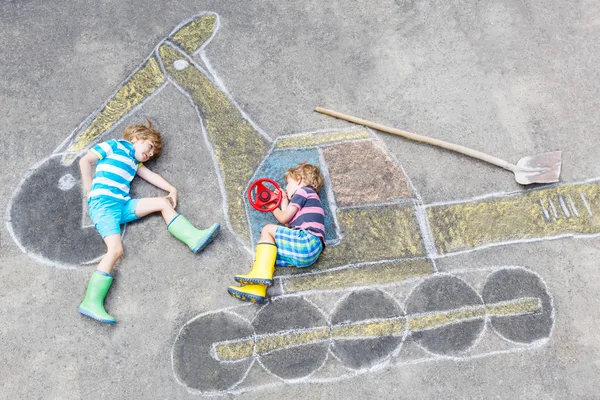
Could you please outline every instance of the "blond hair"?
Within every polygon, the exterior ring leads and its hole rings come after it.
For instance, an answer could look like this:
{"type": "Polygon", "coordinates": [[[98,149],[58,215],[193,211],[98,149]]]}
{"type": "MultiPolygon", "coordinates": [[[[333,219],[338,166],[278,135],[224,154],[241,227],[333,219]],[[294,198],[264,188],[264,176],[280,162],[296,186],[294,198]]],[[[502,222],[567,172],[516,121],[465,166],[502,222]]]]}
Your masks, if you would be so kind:
{"type": "Polygon", "coordinates": [[[306,185],[311,187],[318,193],[319,193],[324,182],[324,178],[320,170],[317,166],[303,162],[297,166],[290,169],[285,173],[284,178],[287,182],[288,177],[295,179],[302,179],[306,185]]]}
{"type": "Polygon", "coordinates": [[[160,133],[152,127],[152,123],[147,119],[147,125],[131,125],[126,128],[123,133],[123,138],[131,143],[135,137],[139,140],[147,140],[151,141],[154,147],[154,151],[153,158],[160,156],[163,147],[163,143],[162,138],[160,133]]]}

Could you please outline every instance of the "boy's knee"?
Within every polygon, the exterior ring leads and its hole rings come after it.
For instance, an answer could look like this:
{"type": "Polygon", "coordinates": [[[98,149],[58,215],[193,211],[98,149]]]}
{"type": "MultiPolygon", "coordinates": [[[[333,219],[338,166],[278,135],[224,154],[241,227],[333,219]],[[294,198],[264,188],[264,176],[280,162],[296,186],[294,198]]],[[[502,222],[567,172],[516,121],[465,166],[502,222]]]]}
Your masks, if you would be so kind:
{"type": "Polygon", "coordinates": [[[120,244],[112,247],[108,248],[107,252],[111,257],[115,259],[119,259],[123,254],[124,250],[122,244],[120,244]]]}
{"type": "Polygon", "coordinates": [[[275,230],[277,226],[273,224],[266,224],[262,229],[262,234],[274,234],[275,230]]]}
{"type": "Polygon", "coordinates": [[[161,198],[161,210],[170,209],[168,208],[173,208],[172,205],[172,204],[168,198],[161,198]]]}

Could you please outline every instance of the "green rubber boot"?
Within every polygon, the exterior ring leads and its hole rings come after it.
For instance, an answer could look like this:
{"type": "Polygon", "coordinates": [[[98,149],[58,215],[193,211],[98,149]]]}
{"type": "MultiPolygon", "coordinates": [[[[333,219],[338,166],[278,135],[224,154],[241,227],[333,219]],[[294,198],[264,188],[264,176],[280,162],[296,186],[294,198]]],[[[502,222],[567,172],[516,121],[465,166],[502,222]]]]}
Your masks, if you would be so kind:
{"type": "Polygon", "coordinates": [[[89,282],[84,300],[78,307],[79,312],[87,316],[102,322],[113,324],[116,322],[115,318],[107,313],[104,308],[104,300],[113,280],[113,276],[97,270],[92,275],[89,282]]]}
{"type": "Polygon", "coordinates": [[[231,286],[228,288],[228,292],[231,296],[240,300],[255,303],[262,303],[266,301],[266,295],[267,287],[263,285],[246,285],[241,287],[231,286]]]}
{"type": "Polygon", "coordinates": [[[202,250],[206,245],[210,243],[218,233],[220,229],[220,225],[217,223],[213,224],[210,228],[202,230],[196,228],[184,217],[180,213],[168,224],[167,228],[170,233],[185,244],[195,253],[202,250]]]}
{"type": "Polygon", "coordinates": [[[275,244],[267,243],[257,243],[256,256],[251,272],[243,275],[235,275],[234,280],[245,285],[253,285],[258,284],[266,286],[271,286],[273,283],[273,278],[277,253],[277,248],[275,244]]]}

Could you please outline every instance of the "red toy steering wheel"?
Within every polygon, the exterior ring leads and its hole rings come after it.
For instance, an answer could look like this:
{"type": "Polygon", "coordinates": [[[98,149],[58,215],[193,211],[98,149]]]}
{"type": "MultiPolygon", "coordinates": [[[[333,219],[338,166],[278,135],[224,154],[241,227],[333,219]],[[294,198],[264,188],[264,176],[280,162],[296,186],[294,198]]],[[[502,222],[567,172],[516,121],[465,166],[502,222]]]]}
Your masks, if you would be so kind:
{"type": "Polygon", "coordinates": [[[277,182],[267,178],[263,178],[255,181],[251,184],[248,190],[248,199],[251,206],[256,210],[262,212],[269,212],[275,210],[280,205],[282,198],[282,191],[277,182]],[[278,194],[274,193],[274,191],[265,186],[264,183],[268,183],[274,186],[278,190],[278,194]],[[266,205],[275,202],[273,206],[267,208],[266,205]]]}

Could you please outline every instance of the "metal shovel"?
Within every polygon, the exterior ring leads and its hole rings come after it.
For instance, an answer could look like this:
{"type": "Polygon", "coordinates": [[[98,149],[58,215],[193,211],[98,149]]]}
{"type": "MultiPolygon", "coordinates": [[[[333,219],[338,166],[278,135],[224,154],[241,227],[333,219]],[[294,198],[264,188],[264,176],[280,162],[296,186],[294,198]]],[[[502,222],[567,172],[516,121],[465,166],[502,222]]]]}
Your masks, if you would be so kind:
{"type": "Polygon", "coordinates": [[[444,141],[386,126],[366,120],[323,108],[317,107],[314,111],[358,124],[370,127],[377,130],[399,136],[416,141],[430,144],[450,150],[458,152],[466,155],[498,166],[513,172],[516,180],[519,184],[526,185],[534,183],[551,183],[559,181],[561,166],[561,151],[550,152],[521,158],[516,165],[478,151],[444,141]]]}

